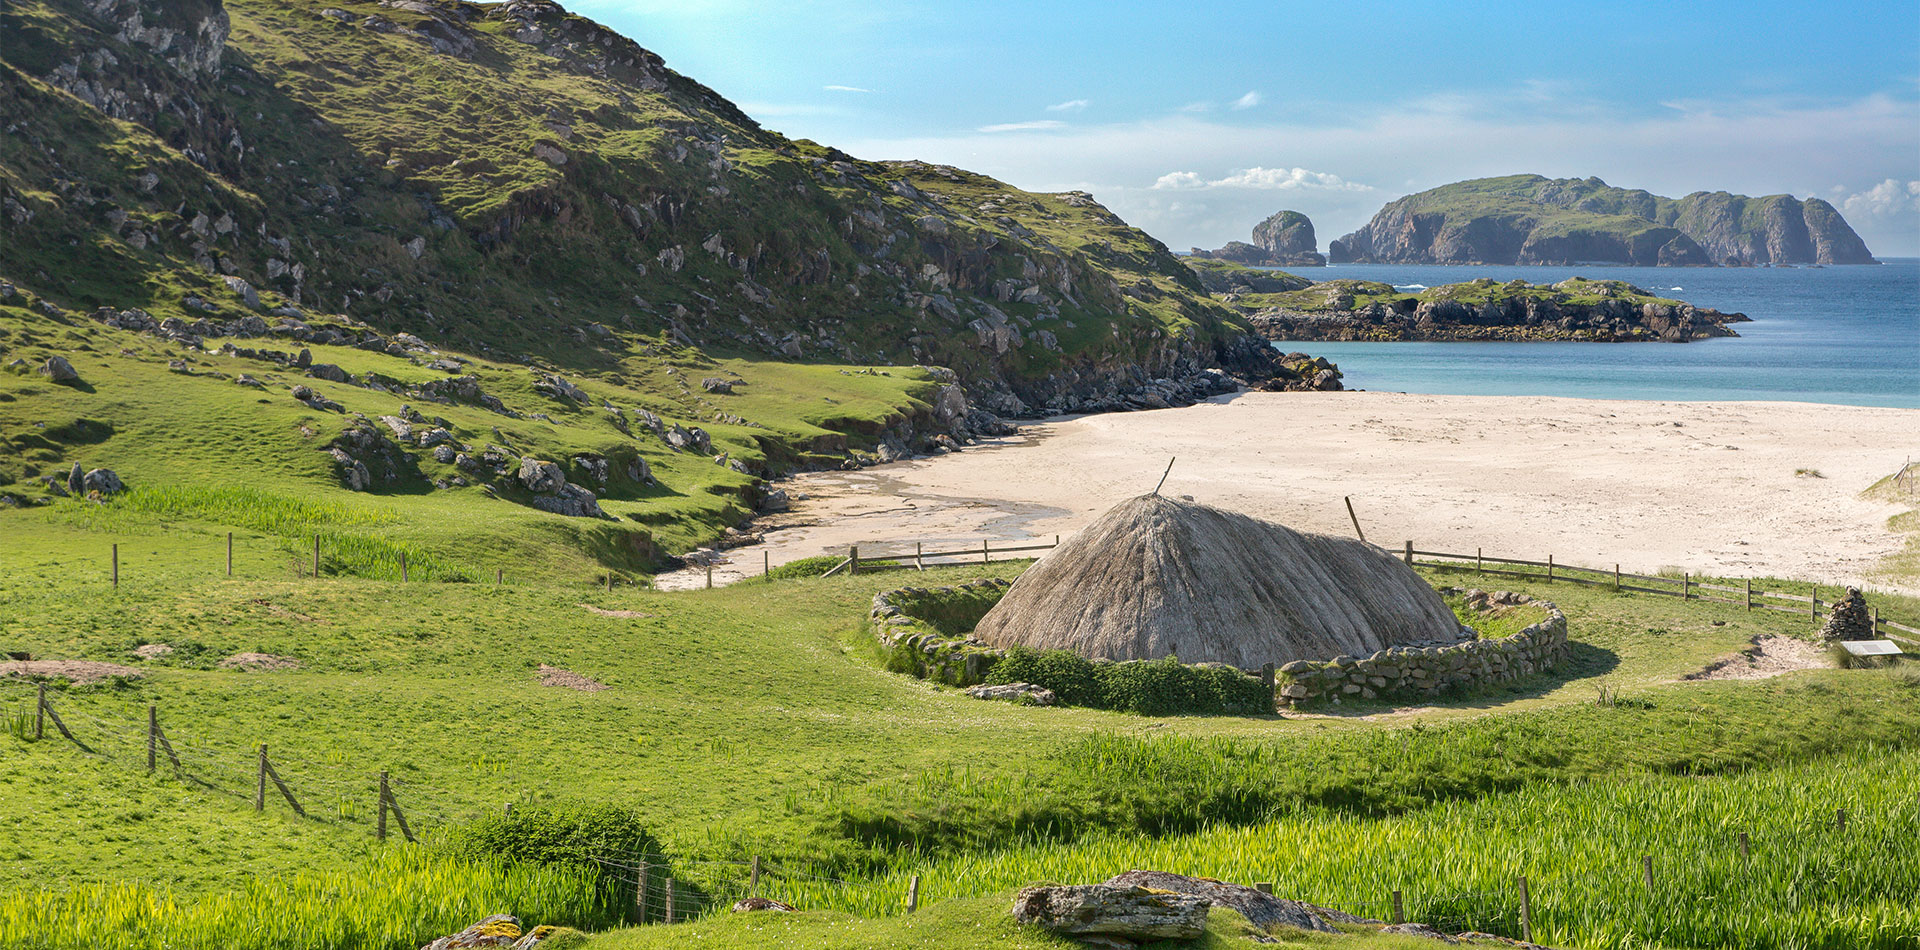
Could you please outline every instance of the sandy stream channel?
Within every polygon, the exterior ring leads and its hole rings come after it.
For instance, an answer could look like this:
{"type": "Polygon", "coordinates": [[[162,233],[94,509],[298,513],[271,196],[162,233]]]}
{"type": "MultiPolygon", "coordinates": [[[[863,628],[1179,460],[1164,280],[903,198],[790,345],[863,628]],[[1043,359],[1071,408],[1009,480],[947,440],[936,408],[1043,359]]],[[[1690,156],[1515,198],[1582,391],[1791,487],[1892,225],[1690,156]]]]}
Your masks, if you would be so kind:
{"type": "MultiPolygon", "coordinates": [[[[1905,506],[1860,499],[1859,492],[1920,454],[1920,410],[1777,402],[1671,402],[1344,392],[1336,393],[1243,393],[1177,409],[1060,418],[1023,425],[1020,434],[952,454],[845,472],[807,473],[780,484],[807,497],[788,512],[757,520],[767,543],[734,549],[712,575],[717,586],[802,557],[913,546],[977,548],[983,538],[998,546],[1069,535],[1114,504],[1152,489],[1172,458],[1178,457],[1162,492],[1324,533],[1352,534],[1343,496],[1351,496],[1367,539],[1397,551],[1409,539],[1418,549],[1515,557],[1647,573],[1668,569],[1725,576],[1778,576],[1920,594],[1920,589],[1874,577],[1875,569],[1904,542],[1886,523],[1905,506]]],[[[704,568],[661,575],[660,587],[681,590],[706,584],[704,568]]]]}

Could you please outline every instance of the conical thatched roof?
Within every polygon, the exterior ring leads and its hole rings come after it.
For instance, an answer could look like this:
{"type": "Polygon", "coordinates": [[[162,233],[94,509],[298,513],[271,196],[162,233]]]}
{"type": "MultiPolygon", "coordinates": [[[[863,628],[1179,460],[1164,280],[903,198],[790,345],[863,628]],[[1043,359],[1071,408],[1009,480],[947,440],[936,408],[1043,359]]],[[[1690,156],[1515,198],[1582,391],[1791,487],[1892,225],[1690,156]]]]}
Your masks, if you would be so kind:
{"type": "Polygon", "coordinates": [[[1329,659],[1341,654],[1362,657],[1388,647],[1416,641],[1453,640],[1460,625],[1438,593],[1395,557],[1357,540],[1308,533],[1207,506],[1151,495],[1122,502],[1026,571],[979,624],[973,634],[992,645],[1071,650],[1089,658],[1154,659],[1176,654],[1184,662],[1223,662],[1245,669],[1302,659],[1329,659]]]}

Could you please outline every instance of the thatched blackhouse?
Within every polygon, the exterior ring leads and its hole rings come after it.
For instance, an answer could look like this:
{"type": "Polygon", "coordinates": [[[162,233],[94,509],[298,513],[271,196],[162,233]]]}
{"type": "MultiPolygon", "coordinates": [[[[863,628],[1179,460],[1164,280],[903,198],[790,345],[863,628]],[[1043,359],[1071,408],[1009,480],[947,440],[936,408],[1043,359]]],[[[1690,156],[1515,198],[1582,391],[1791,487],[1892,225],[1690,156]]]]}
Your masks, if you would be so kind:
{"type": "Polygon", "coordinates": [[[1342,654],[1363,657],[1388,647],[1420,643],[1451,643],[1459,638],[1459,622],[1437,592],[1396,557],[1358,540],[1301,532],[1247,516],[1155,494],[1122,502],[1026,571],[976,627],[973,635],[994,646],[1069,650],[1094,659],[1156,659],[1174,655],[1184,662],[1222,662],[1246,669],[1304,659],[1329,659],[1342,654]]]}

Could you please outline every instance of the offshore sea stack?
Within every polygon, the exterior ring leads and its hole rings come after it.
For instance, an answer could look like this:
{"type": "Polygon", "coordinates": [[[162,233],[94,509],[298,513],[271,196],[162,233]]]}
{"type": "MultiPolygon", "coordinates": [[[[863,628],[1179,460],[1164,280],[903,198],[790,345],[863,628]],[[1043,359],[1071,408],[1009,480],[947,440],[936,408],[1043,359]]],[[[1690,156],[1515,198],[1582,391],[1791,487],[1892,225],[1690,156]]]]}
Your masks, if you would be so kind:
{"type": "Polygon", "coordinates": [[[1401,644],[1455,641],[1460,625],[1440,595],[1407,566],[1380,549],[1357,540],[1307,533],[1233,512],[1153,494],[1120,503],[1024,573],[978,625],[973,636],[993,646],[1070,650],[1092,659],[1121,661],[1176,656],[1185,663],[1220,662],[1244,669],[1345,655],[1364,656],[1401,644]]]}
{"type": "Polygon", "coordinates": [[[1232,241],[1217,250],[1191,249],[1190,255],[1196,258],[1221,260],[1253,266],[1323,266],[1328,261],[1317,249],[1317,240],[1312,222],[1304,213],[1282,209],[1252,228],[1252,243],[1232,241]]]}

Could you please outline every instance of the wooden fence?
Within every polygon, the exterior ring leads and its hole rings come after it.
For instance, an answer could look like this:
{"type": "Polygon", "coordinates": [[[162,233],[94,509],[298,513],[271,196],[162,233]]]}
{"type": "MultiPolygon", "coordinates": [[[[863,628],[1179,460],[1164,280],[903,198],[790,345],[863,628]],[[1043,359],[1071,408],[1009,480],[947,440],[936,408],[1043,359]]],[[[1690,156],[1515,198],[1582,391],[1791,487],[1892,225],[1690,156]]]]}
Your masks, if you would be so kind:
{"type": "MultiPolygon", "coordinates": [[[[1549,554],[1544,561],[1486,555],[1479,547],[1472,555],[1418,550],[1410,539],[1400,552],[1405,563],[1464,569],[1470,564],[1475,573],[1523,577],[1659,595],[1744,606],[1748,612],[1759,609],[1807,615],[1812,621],[1820,619],[1822,603],[1831,608],[1833,601],[1821,601],[1819,584],[1809,583],[1805,594],[1756,587],[1751,578],[1738,587],[1704,581],[1689,573],[1682,573],[1679,578],[1623,572],[1617,563],[1610,570],[1567,564],[1549,554]]],[[[1920,647],[1920,629],[1880,618],[1878,608],[1870,608],[1871,621],[1876,634],[1920,647]]]]}
{"type": "Polygon", "coordinates": [[[903,569],[926,570],[929,561],[939,559],[942,563],[933,566],[946,566],[970,561],[977,556],[981,563],[991,563],[995,554],[1004,555],[1049,550],[1059,547],[1060,536],[1056,535],[1049,543],[1018,543],[994,548],[989,540],[982,540],[978,548],[972,548],[927,551],[925,542],[912,542],[912,551],[907,551],[906,542],[893,542],[869,546],[864,555],[859,545],[850,546],[847,556],[823,573],[822,577],[832,576],[843,571],[849,574],[903,569]]]}

